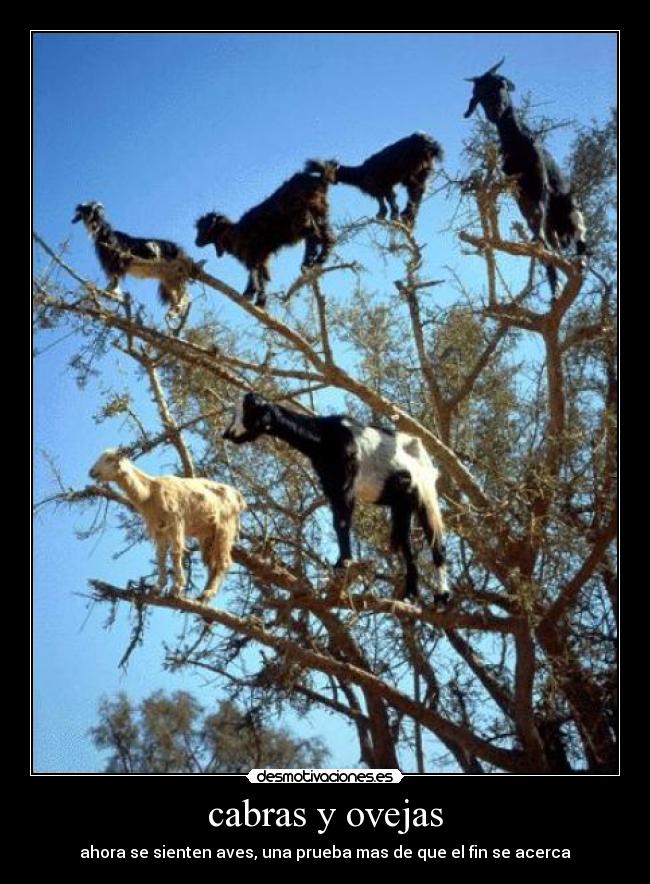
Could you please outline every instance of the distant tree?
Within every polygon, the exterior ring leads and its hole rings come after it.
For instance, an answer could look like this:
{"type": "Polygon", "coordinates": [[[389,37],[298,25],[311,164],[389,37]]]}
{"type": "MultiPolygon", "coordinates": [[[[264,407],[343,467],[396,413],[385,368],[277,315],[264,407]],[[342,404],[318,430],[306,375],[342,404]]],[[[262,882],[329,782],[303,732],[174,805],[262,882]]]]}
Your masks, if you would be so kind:
{"type": "MultiPolygon", "coordinates": [[[[230,698],[255,714],[324,709],[349,724],[363,764],[394,768],[408,750],[418,770],[459,770],[467,772],[611,772],[617,769],[617,430],[615,124],[614,117],[579,131],[568,166],[589,226],[589,266],[572,257],[546,253],[533,242],[511,196],[515,183],[500,172],[494,127],[477,126],[467,152],[467,168],[442,186],[452,210],[446,231],[426,230],[422,211],[415,229],[366,217],[339,227],[333,263],[307,273],[269,301],[268,313],[255,308],[230,286],[204,271],[204,290],[183,327],[170,330],[130,297],[118,297],[81,278],[47,244],[35,284],[36,320],[45,335],[53,328],[78,335],[79,350],[72,364],[82,385],[109,352],[136,369],[133,383],[150,392],[158,418],[138,412],[132,388],[109,390],[99,420],[119,420],[120,439],[134,457],[162,449],[172,470],[221,479],[239,487],[249,504],[232,571],[212,608],[195,602],[196,572],[184,598],[156,596],[149,575],[135,575],[126,587],[92,579],[92,596],[105,604],[127,603],[134,614],[134,632],[124,658],[147,636],[147,611],[155,605],[184,613],[182,636],[165,654],[168,667],[199,669],[218,679],[230,698]],[[376,507],[359,507],[355,520],[355,565],[344,582],[331,570],[333,533],[326,501],[310,467],[292,448],[268,439],[238,448],[223,443],[219,433],[242,392],[252,389],[295,407],[323,413],[346,410],[365,421],[380,422],[419,437],[443,475],[439,485],[447,528],[452,604],[443,612],[429,604],[434,571],[417,535],[424,602],[416,607],[401,602],[403,568],[390,549],[385,515],[376,507]],[[551,303],[542,263],[553,261],[562,279],[562,289],[551,303]],[[235,327],[223,320],[222,297],[237,305],[248,324],[235,327]]],[[[123,547],[144,540],[141,521],[114,490],[96,484],[71,491],[62,481],[55,503],[91,507],[95,517],[88,534],[104,530],[108,510],[123,547]]]]}
{"type": "Polygon", "coordinates": [[[170,695],[158,690],[136,706],[123,692],[112,699],[103,698],[99,705],[99,723],[90,730],[95,747],[110,753],[105,771],[111,773],[188,773],[247,772],[254,768],[308,768],[321,766],[329,754],[320,739],[298,740],[285,730],[270,728],[229,701],[222,702],[215,713],[208,713],[190,693],[180,691],[170,695]]]}

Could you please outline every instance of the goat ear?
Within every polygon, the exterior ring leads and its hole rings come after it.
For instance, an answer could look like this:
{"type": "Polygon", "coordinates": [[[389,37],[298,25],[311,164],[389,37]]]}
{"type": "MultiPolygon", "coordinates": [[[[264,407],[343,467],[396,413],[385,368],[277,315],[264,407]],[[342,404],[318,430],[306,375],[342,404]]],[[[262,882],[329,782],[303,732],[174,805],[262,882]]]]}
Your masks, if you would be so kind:
{"type": "Polygon", "coordinates": [[[471,99],[467,109],[464,115],[464,118],[469,118],[472,114],[476,108],[479,102],[478,96],[474,95],[471,99]]]}
{"type": "Polygon", "coordinates": [[[508,91],[513,92],[516,88],[514,83],[510,80],[506,78],[503,78],[507,87],[508,91]]]}

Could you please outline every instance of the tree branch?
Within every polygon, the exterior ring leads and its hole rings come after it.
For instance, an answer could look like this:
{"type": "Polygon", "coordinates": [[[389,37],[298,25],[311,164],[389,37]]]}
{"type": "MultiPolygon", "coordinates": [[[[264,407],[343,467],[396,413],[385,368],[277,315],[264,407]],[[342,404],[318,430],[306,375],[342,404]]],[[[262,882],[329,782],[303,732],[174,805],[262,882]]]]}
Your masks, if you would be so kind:
{"type": "MultiPolygon", "coordinates": [[[[146,604],[173,609],[200,616],[207,622],[219,623],[229,629],[275,649],[305,667],[323,672],[354,683],[401,712],[419,721],[432,732],[457,742],[473,754],[507,771],[524,772],[529,769],[525,756],[519,751],[501,749],[476,736],[467,728],[456,725],[431,710],[421,708],[402,692],[382,681],[376,676],[352,664],[337,661],[330,657],[298,646],[292,641],[273,635],[252,619],[246,619],[225,611],[215,609],[189,599],[169,596],[157,596],[146,594],[146,604]]],[[[128,589],[124,590],[96,580],[91,580],[95,598],[99,600],[109,599],[115,601],[124,600],[134,604],[141,604],[143,600],[142,593],[128,589]]]]}

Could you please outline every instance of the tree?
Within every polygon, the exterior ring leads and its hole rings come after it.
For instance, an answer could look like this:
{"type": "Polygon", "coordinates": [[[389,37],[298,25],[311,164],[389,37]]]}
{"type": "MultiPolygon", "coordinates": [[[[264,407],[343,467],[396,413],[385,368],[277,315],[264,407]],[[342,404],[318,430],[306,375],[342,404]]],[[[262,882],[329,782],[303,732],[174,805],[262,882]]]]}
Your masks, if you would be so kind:
{"type": "MultiPolygon", "coordinates": [[[[36,318],[40,327],[65,326],[84,338],[74,367],[82,383],[110,348],[137,366],[157,405],[158,427],[137,414],[130,391],[111,391],[102,418],[121,417],[132,430],[130,453],[135,457],[162,448],[175,453],[182,474],[226,478],[242,490],[250,509],[228,583],[227,606],[203,607],[191,595],[181,599],[156,596],[146,575],[122,587],[91,579],[92,596],[103,603],[132,605],[135,629],[124,659],[146,635],[146,611],[153,605],[186,613],[186,634],[165,656],[168,667],[194,667],[217,675],[232,700],[254,713],[324,707],[355,728],[361,762],[372,767],[398,767],[401,748],[413,748],[419,769],[459,769],[466,772],[613,772],[617,765],[616,661],[617,401],[613,190],[616,128],[614,118],[577,133],[571,168],[591,233],[589,270],[577,260],[546,252],[528,239],[510,194],[515,184],[499,172],[496,147],[478,127],[468,153],[471,169],[440,189],[455,206],[445,237],[462,243],[461,267],[447,268],[450,281],[433,280],[425,247],[404,225],[365,218],[339,228],[335,262],[302,276],[264,313],[207,271],[199,276],[207,292],[227,298],[251,317],[246,336],[208,312],[174,330],[158,324],[128,296],[114,296],[81,277],[39,239],[51,262],[35,281],[36,318]],[[317,412],[347,409],[362,419],[390,423],[420,438],[443,473],[439,489],[444,500],[453,602],[444,612],[425,604],[433,577],[421,554],[425,602],[420,608],[399,601],[402,569],[390,553],[384,516],[377,508],[361,509],[356,520],[357,563],[343,581],[327,566],[332,537],[325,500],[309,468],[295,451],[269,440],[231,451],[214,432],[237,397],[249,389],[317,412]],[[564,282],[557,300],[550,302],[542,262],[553,262],[564,282]],[[373,275],[357,263],[370,244],[379,258],[373,275]],[[454,292],[444,307],[436,298],[444,281],[454,292]],[[477,282],[479,261],[486,275],[477,282]]],[[[142,540],[142,523],[115,491],[93,485],[53,496],[58,504],[116,508],[126,544],[142,540]]],[[[194,575],[200,560],[190,555],[194,575]]]]}
{"type": "Polygon", "coordinates": [[[211,773],[226,772],[243,773],[255,768],[305,768],[321,766],[328,754],[320,740],[295,740],[286,730],[273,730],[227,701],[221,704],[216,713],[208,714],[191,694],[179,690],[170,696],[159,690],[135,706],[123,692],[113,699],[103,698],[99,706],[99,723],[90,730],[96,748],[111,752],[105,771],[111,773],[211,773]]]}

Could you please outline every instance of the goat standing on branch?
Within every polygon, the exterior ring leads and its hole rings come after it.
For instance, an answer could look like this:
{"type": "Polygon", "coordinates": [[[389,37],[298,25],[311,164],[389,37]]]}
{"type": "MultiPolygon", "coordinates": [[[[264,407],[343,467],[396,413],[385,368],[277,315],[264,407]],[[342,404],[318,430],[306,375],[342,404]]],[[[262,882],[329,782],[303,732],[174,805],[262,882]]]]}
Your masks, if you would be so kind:
{"type": "Polygon", "coordinates": [[[339,557],[335,568],[345,567],[352,559],[350,533],[353,511],[357,500],[390,507],[392,517],[391,541],[393,548],[402,552],[406,565],[405,598],[417,598],[418,576],[410,541],[412,514],[416,514],[432,549],[437,585],[436,601],[445,602],[448,597],[445,563],[444,530],[436,489],[438,474],[420,440],[409,435],[363,425],[348,416],[310,417],[268,402],[256,394],[248,393],[243,397],[223,437],[237,444],[255,441],[262,433],[282,439],[310,459],[332,508],[334,525],[339,545],[339,557]]]}
{"type": "Polygon", "coordinates": [[[139,469],[117,449],[106,449],[90,470],[91,479],[105,482],[114,481],[124,492],[136,510],[143,516],[149,534],[156,545],[158,572],[157,590],[161,593],[167,583],[166,554],[171,547],[174,578],[173,594],[181,595],[185,587],[182,556],[184,552],[186,535],[196,537],[199,541],[203,561],[208,571],[208,578],[200,600],[207,601],[216,593],[223,577],[232,563],[231,550],[238,536],[240,514],[247,508],[241,493],[230,486],[199,478],[181,478],[174,476],[150,476],[139,469]]]}
{"type": "Polygon", "coordinates": [[[443,150],[440,144],[425,133],[417,132],[390,145],[366,159],[360,166],[341,165],[335,160],[322,161],[312,160],[308,162],[308,168],[325,171],[332,177],[334,182],[352,185],[376,199],[380,208],[376,217],[383,220],[387,214],[386,200],[391,209],[391,220],[395,221],[400,219],[400,214],[394,189],[400,183],[407,189],[408,201],[401,215],[401,220],[409,227],[413,227],[428,179],[434,168],[434,160],[443,158],[443,150]]]}
{"type": "Polygon", "coordinates": [[[200,248],[212,243],[219,258],[227,252],[244,264],[250,273],[244,295],[249,301],[256,297],[256,306],[264,307],[266,303],[266,282],[270,280],[269,258],[282,247],[306,241],[302,269],[325,263],[335,239],[329,224],[327,190],[331,179],[326,170],[318,170],[320,174],[312,174],[307,169],[287,180],[266,200],[249,210],[235,224],[224,215],[212,212],[200,217],[196,223],[197,230],[196,245],[200,248]]]}
{"type": "Polygon", "coordinates": [[[104,206],[99,202],[91,202],[77,205],[72,223],[82,221],[93,240],[99,261],[109,281],[108,291],[119,292],[119,282],[126,274],[140,278],[154,278],[159,280],[159,296],[162,303],[170,307],[170,313],[177,315],[184,312],[188,302],[187,283],[195,274],[199,268],[180,246],[168,240],[137,238],[112,228],[104,216],[104,206]]]}
{"type": "MultiPolygon", "coordinates": [[[[505,57],[483,75],[466,79],[474,84],[473,94],[464,117],[468,118],[480,102],[488,120],[497,126],[502,154],[502,165],[505,175],[517,177],[517,203],[535,238],[541,241],[546,248],[565,249],[575,242],[577,255],[586,254],[586,231],[584,219],[569,185],[551,155],[545,150],[531,130],[520,120],[511,102],[509,93],[515,90],[514,82],[496,73],[504,62],[505,57]]],[[[557,291],[557,270],[548,263],[546,270],[553,297],[557,291]]]]}

